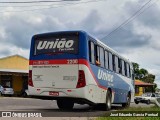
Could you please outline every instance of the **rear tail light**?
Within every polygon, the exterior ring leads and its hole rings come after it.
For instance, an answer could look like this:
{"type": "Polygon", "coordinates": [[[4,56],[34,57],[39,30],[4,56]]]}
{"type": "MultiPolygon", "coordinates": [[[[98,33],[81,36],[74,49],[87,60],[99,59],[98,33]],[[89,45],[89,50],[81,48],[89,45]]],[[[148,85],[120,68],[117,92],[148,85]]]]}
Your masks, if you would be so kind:
{"type": "Polygon", "coordinates": [[[83,70],[79,70],[79,76],[76,88],[79,88],[87,86],[86,85],[85,75],[83,70]]]}
{"type": "Polygon", "coordinates": [[[28,81],[28,85],[34,87],[32,79],[32,70],[29,70],[29,76],[28,81]]]}

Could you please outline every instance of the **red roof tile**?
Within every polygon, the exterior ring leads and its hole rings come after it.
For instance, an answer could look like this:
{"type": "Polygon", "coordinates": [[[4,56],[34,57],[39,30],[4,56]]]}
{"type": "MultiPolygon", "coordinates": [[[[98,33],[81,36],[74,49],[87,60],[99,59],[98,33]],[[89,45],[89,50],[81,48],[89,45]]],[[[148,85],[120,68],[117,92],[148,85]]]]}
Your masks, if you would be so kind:
{"type": "Polygon", "coordinates": [[[146,83],[144,82],[139,80],[135,80],[135,85],[140,86],[152,86],[156,84],[146,83]]]}

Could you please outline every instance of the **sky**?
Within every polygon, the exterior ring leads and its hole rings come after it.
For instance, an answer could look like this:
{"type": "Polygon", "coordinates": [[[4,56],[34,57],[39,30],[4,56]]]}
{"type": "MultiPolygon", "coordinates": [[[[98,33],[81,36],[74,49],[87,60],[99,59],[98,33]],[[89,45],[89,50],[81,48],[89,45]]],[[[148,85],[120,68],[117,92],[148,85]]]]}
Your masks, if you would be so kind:
{"type": "MultiPolygon", "coordinates": [[[[99,39],[106,44],[131,61],[139,64],[141,68],[145,68],[152,74],[156,75],[155,83],[157,84],[160,89],[160,33],[160,1],[158,0],[105,0],[78,0],[80,1],[64,2],[43,3],[29,4],[25,4],[15,3],[17,4],[0,3],[0,57],[10,56],[11,55],[18,54],[27,58],[29,58],[29,53],[31,38],[34,34],[40,33],[60,31],[71,30],[83,30],[89,33],[99,39]]],[[[32,1],[30,0],[3,0],[4,2],[23,1],[32,1]]]]}

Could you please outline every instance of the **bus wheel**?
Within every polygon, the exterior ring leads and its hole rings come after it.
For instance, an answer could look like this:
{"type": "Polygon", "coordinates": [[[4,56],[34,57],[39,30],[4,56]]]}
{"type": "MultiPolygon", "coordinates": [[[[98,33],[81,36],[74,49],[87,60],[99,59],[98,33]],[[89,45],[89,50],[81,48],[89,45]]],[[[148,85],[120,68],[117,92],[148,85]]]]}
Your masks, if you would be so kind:
{"type": "Polygon", "coordinates": [[[148,106],[150,104],[150,100],[147,100],[146,104],[147,102],[148,106]]]}
{"type": "Polygon", "coordinates": [[[127,102],[126,103],[122,103],[122,107],[126,108],[130,106],[131,97],[129,93],[127,96],[127,102]]]}
{"type": "Polygon", "coordinates": [[[74,103],[74,102],[67,100],[57,100],[57,105],[59,109],[64,110],[69,110],[73,109],[74,103]]]}
{"type": "Polygon", "coordinates": [[[105,110],[107,111],[111,109],[111,102],[112,96],[110,91],[108,89],[106,97],[106,105],[105,110]]]}
{"type": "Polygon", "coordinates": [[[137,101],[134,102],[137,104],[139,104],[139,102],[137,101]]]}

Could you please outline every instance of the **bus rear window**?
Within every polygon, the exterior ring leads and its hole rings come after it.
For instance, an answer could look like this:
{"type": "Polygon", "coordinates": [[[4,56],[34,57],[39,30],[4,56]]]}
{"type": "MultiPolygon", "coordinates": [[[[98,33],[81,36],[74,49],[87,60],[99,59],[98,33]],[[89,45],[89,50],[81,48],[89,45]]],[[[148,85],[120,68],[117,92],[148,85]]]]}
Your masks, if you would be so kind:
{"type": "Polygon", "coordinates": [[[51,34],[53,35],[49,35],[45,37],[46,36],[40,37],[42,36],[36,37],[35,38],[35,42],[33,43],[35,43],[34,47],[35,45],[34,55],[45,54],[54,54],[65,53],[74,54],[78,54],[78,35],[74,34],[51,34]]]}

